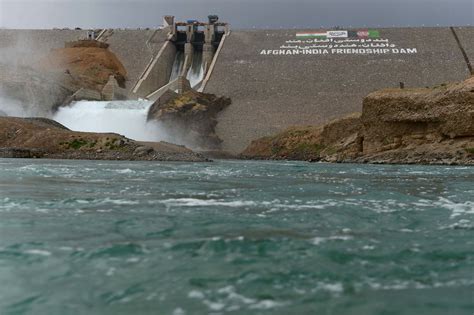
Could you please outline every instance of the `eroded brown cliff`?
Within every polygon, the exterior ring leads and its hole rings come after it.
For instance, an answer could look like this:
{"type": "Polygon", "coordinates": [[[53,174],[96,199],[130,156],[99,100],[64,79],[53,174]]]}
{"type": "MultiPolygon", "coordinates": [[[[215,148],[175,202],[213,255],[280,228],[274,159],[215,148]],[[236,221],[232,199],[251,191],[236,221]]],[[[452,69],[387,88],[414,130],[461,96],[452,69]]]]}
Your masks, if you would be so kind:
{"type": "Polygon", "coordinates": [[[386,89],[369,94],[364,100],[362,113],[360,117],[356,115],[337,120],[320,127],[297,127],[291,128],[275,136],[259,139],[252,142],[241,155],[252,158],[311,160],[318,161],[343,162],[402,163],[445,164],[474,164],[474,76],[464,82],[444,85],[432,88],[414,89],[386,89]]]}

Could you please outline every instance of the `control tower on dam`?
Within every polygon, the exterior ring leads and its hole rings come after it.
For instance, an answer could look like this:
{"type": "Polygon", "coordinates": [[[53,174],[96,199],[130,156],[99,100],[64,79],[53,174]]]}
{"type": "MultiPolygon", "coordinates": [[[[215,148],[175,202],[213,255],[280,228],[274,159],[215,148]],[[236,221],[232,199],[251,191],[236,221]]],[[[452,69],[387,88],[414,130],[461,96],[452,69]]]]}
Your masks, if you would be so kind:
{"type": "Polygon", "coordinates": [[[232,104],[218,115],[217,135],[223,140],[223,149],[235,153],[244,149],[253,139],[273,134],[293,125],[315,125],[361,110],[363,97],[375,90],[385,88],[400,88],[400,81],[406,88],[431,86],[451,81],[463,80],[471,74],[474,57],[474,27],[456,28],[402,28],[327,30],[270,30],[232,31],[226,39],[204,88],[205,92],[226,95],[232,99],[232,104]]]}

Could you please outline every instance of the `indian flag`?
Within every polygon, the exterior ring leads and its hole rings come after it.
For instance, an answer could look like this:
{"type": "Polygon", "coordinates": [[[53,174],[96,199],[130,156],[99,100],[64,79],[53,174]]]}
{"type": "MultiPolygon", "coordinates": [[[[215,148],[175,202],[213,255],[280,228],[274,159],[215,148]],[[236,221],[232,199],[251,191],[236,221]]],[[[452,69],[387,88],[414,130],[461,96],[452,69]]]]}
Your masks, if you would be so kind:
{"type": "Polygon", "coordinates": [[[298,33],[297,32],[296,37],[300,39],[311,38],[327,38],[327,32],[306,32],[302,33],[298,33]]]}

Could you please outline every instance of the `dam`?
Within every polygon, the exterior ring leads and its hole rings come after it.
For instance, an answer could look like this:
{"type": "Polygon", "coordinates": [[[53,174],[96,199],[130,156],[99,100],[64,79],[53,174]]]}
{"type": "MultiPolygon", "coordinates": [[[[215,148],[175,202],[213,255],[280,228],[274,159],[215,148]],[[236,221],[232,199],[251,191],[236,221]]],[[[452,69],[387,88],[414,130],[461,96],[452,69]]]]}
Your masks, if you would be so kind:
{"type": "MultiPolygon", "coordinates": [[[[241,152],[253,139],[274,134],[292,125],[317,125],[361,110],[363,98],[370,92],[384,88],[407,88],[432,86],[465,79],[473,74],[474,46],[474,27],[371,28],[336,29],[255,30],[235,30],[212,15],[206,23],[193,20],[178,22],[171,16],[164,16],[163,28],[135,30],[113,29],[93,30],[98,40],[108,44],[111,51],[120,59],[127,71],[125,90],[128,99],[155,101],[168,90],[178,90],[178,77],[187,77],[195,90],[230,97],[233,103],[218,114],[216,132],[222,140],[222,149],[234,153],[241,152]]],[[[55,48],[61,48],[65,43],[85,36],[86,30],[13,30],[1,29],[0,34],[0,54],[5,61],[11,52],[22,51],[22,58],[39,58],[55,48]]],[[[1,78],[0,82],[9,78],[1,78]]]]}

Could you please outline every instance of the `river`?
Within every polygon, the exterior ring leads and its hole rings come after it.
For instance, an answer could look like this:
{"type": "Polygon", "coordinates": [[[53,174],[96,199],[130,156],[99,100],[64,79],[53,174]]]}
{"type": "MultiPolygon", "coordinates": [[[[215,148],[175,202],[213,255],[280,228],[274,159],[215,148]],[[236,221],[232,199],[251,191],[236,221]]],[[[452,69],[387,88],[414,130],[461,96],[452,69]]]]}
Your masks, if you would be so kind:
{"type": "Polygon", "coordinates": [[[474,167],[348,165],[287,162],[218,161],[211,163],[183,163],[21,160],[0,159],[0,314],[168,314],[172,315],[199,314],[473,314],[474,304],[474,167]]]}

